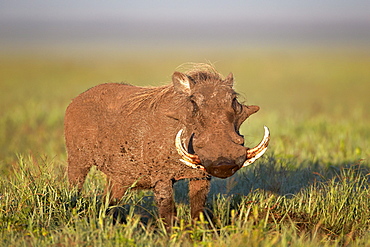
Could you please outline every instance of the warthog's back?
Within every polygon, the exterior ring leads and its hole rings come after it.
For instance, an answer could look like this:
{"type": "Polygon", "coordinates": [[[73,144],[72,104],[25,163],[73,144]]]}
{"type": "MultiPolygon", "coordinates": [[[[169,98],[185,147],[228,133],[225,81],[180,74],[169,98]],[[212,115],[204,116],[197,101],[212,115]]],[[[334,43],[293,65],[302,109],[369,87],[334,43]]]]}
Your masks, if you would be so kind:
{"type": "Polygon", "coordinates": [[[68,107],[65,116],[65,136],[68,152],[72,147],[76,148],[85,149],[92,148],[85,144],[91,144],[95,142],[99,136],[99,132],[106,132],[108,128],[122,117],[124,109],[122,108],[129,97],[140,89],[133,86],[121,84],[110,83],[108,84],[103,84],[90,89],[76,97],[68,107]]]}

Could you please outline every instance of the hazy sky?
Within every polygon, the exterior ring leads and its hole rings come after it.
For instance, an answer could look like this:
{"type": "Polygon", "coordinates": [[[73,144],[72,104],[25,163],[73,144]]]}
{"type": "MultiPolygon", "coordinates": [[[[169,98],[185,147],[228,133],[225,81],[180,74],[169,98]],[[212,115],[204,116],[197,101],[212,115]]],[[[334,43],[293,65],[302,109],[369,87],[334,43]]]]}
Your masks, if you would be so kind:
{"type": "Polygon", "coordinates": [[[139,0],[125,1],[113,0],[109,1],[95,0],[0,0],[0,44],[23,42],[61,42],[61,40],[72,42],[92,40],[118,40],[122,41],[133,40],[181,40],[186,39],[194,41],[201,40],[227,39],[234,40],[278,40],[282,41],[316,39],[337,41],[342,40],[355,40],[370,41],[370,0],[278,0],[259,0],[253,1],[243,0],[228,1],[214,0],[196,1],[168,0],[139,0]]]}
{"type": "Polygon", "coordinates": [[[370,21],[370,1],[366,0],[278,0],[257,0],[253,1],[243,0],[228,1],[214,0],[207,0],[203,1],[199,0],[192,1],[176,0],[149,0],[145,1],[141,0],[130,1],[118,0],[105,1],[99,0],[16,0],[2,0],[0,3],[0,19],[57,19],[62,20],[66,18],[71,18],[75,20],[89,20],[102,18],[119,20],[127,17],[149,19],[173,19],[185,21],[194,18],[201,21],[220,19],[227,18],[225,19],[243,18],[261,20],[274,20],[278,19],[287,20],[310,20],[317,19],[334,21],[335,20],[352,20],[370,21]]]}

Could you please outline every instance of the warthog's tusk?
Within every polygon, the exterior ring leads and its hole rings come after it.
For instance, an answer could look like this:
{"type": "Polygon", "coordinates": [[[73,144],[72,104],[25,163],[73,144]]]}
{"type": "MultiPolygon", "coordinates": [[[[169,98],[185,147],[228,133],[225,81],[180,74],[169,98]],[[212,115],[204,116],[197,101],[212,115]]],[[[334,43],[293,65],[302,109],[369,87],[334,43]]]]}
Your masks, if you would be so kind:
{"type": "Polygon", "coordinates": [[[269,130],[265,125],[264,127],[265,133],[263,138],[261,142],[255,147],[247,150],[246,160],[243,165],[243,167],[247,166],[251,164],[263,155],[266,151],[270,140],[270,135],[269,130]]]}
{"type": "Polygon", "coordinates": [[[183,130],[182,128],[177,134],[176,136],[175,143],[176,149],[179,154],[179,155],[183,158],[179,160],[184,163],[184,164],[193,168],[195,168],[205,170],[205,168],[201,165],[200,164],[201,162],[198,156],[193,154],[188,153],[184,147],[181,140],[181,137],[183,130]]]}

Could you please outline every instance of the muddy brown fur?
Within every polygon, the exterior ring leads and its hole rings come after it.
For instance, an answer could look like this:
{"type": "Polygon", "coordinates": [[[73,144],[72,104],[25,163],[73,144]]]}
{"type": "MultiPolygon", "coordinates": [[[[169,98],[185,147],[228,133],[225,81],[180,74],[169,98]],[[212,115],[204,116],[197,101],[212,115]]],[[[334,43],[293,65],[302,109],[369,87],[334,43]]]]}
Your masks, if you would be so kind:
{"type": "Polygon", "coordinates": [[[239,132],[240,125],[252,114],[258,111],[259,107],[242,105],[237,101],[237,95],[233,89],[233,74],[223,78],[211,65],[197,64],[186,73],[175,72],[170,85],[148,88],[116,83],[109,83],[96,86],[77,96],[67,108],[65,116],[65,138],[68,155],[68,176],[70,184],[81,189],[90,168],[94,165],[107,176],[108,180],[106,191],[110,191],[110,200],[113,205],[122,198],[126,190],[135,183],[135,189],[153,189],[160,217],[170,226],[175,213],[173,195],[173,183],[181,179],[189,179],[189,194],[192,218],[197,218],[203,210],[210,184],[209,175],[224,178],[229,177],[242,167],[246,154],[243,137],[239,132]],[[175,137],[180,129],[184,129],[183,140],[188,146],[189,153],[195,153],[200,157],[204,170],[191,168],[179,161],[180,157],[175,147],[175,137]]]}

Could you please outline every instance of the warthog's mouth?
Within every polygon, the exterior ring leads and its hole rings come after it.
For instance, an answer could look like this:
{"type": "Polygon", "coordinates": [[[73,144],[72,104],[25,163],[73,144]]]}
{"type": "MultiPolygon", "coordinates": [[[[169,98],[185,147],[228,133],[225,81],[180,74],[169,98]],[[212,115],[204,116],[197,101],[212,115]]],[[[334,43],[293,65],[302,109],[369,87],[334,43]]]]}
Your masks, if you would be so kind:
{"type": "MultiPolygon", "coordinates": [[[[178,152],[181,157],[180,161],[182,162],[189,167],[203,170],[207,170],[206,169],[201,163],[199,156],[195,154],[191,154],[185,149],[183,143],[182,145],[181,137],[183,130],[182,128],[177,134],[176,136],[175,143],[176,148],[178,152]]],[[[263,138],[261,142],[255,147],[250,149],[246,148],[246,159],[244,162],[242,168],[251,164],[263,155],[266,151],[270,140],[270,135],[269,130],[265,125],[264,127],[265,133],[263,138]]]]}

